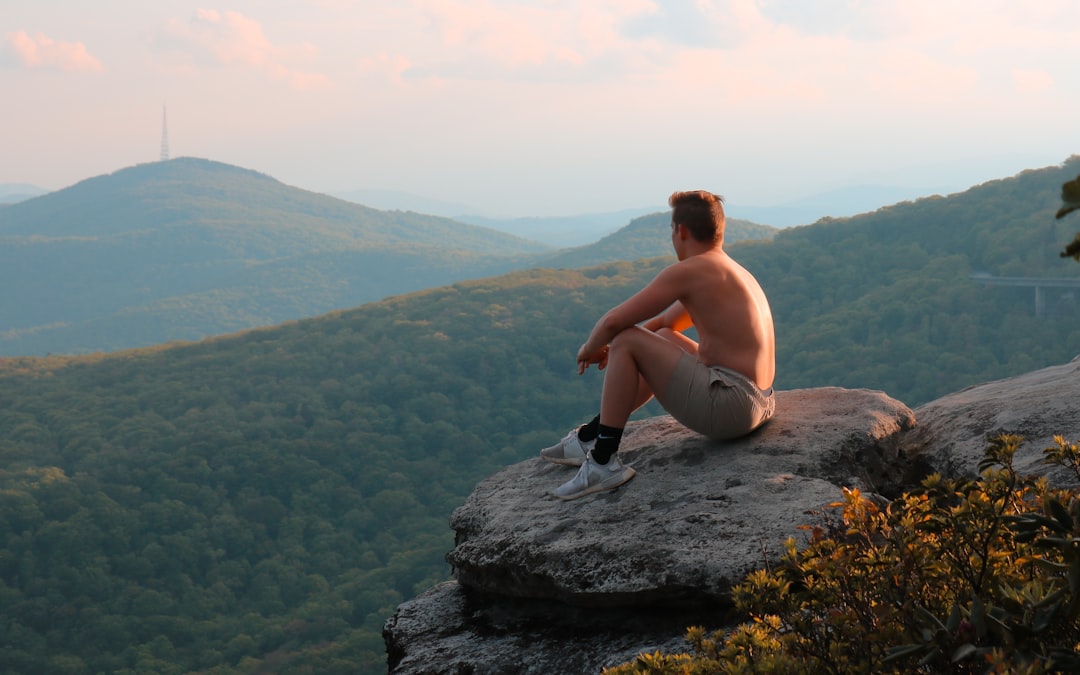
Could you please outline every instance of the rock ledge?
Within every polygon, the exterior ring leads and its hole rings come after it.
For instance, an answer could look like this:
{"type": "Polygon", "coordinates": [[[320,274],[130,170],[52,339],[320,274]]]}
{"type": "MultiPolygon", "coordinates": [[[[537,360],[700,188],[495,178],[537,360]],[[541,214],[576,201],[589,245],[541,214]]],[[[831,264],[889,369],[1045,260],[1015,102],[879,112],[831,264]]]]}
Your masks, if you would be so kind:
{"type": "Polygon", "coordinates": [[[619,455],[639,472],[635,479],[618,490],[564,503],[549,492],[572,475],[573,469],[531,459],[512,466],[481,482],[450,520],[457,542],[447,556],[457,578],[401,605],[384,629],[391,673],[513,673],[590,672],[628,660],[641,651],[682,649],[684,629],[698,617],[704,623],[724,622],[732,588],[749,572],[779,558],[786,540],[803,534],[798,527],[812,521],[814,512],[841,498],[844,485],[889,495],[903,488],[909,466],[902,454],[900,438],[915,425],[915,414],[902,403],[877,391],[822,388],[778,392],[778,417],[756,433],[737,441],[716,443],[690,431],[665,415],[628,426],[619,455]]]}

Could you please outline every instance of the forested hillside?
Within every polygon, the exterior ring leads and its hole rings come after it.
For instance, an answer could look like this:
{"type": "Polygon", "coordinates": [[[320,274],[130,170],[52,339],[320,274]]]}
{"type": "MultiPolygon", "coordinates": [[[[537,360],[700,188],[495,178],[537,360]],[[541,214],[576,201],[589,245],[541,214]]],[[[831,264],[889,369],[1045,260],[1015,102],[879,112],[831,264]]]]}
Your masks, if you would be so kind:
{"type": "Polygon", "coordinates": [[[270,672],[385,673],[381,625],[397,605],[449,574],[442,557],[453,543],[446,518],[478,481],[506,464],[527,458],[597,406],[597,376],[577,377],[573,355],[594,314],[660,269],[657,260],[588,270],[523,272],[490,281],[464,283],[288,325],[195,344],[95,357],[3,360],[0,365],[0,624],[0,672],[270,672]]]}
{"type": "MultiPolygon", "coordinates": [[[[200,342],[99,356],[0,359],[0,660],[0,671],[19,673],[269,672],[374,673],[386,671],[380,628],[397,604],[449,575],[442,557],[452,544],[446,518],[479,480],[507,464],[529,458],[596,409],[601,376],[593,370],[578,378],[573,355],[599,313],[643,285],[670,257],[576,270],[534,270],[428,290],[310,319],[200,342]]],[[[828,385],[880,388],[913,406],[969,384],[1063,362],[1080,352],[1080,316],[1069,293],[1047,289],[1044,317],[1034,316],[1033,289],[981,286],[971,273],[1078,278],[1080,266],[1057,255],[1076,229],[1054,219],[1062,183],[1080,173],[1080,160],[980,186],[961,194],[896,205],[871,214],[779,232],[771,241],[735,243],[729,251],[759,277],[773,304],[779,343],[779,389],[828,385]]]]}
{"type": "Polygon", "coordinates": [[[1035,288],[984,285],[972,276],[1080,279],[1080,266],[1059,256],[1076,229],[1066,221],[1055,220],[1062,183],[1080,174],[1080,157],[1073,157],[1061,166],[1023,172],[1015,177],[989,182],[958,194],[903,203],[842,221],[825,219],[811,226],[782,230],[769,244],[740,246],[738,256],[763,280],[777,316],[782,388],[827,385],[880,388],[914,406],[968,385],[1067,361],[1080,353],[1080,289],[1043,287],[1043,316],[1036,317],[1035,288]]]}

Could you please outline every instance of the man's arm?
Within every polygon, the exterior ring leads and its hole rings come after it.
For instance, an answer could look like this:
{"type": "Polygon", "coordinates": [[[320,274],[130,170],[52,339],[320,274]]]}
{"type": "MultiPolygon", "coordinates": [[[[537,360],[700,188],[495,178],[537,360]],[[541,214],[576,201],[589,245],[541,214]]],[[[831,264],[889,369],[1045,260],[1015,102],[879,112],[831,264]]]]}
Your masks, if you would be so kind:
{"type": "Polygon", "coordinates": [[[683,332],[693,325],[692,320],[688,312],[683,305],[681,301],[677,300],[665,310],[642,324],[641,325],[648,330],[655,332],[663,328],[668,328],[676,332],[683,332]]]}
{"type": "Polygon", "coordinates": [[[676,263],[663,270],[644,288],[622,303],[605,313],[596,324],[578,354],[579,372],[583,372],[587,366],[593,363],[603,363],[606,359],[606,347],[614,336],[632,326],[658,318],[662,321],[670,320],[676,323],[689,319],[679,299],[682,278],[685,273],[682,263],[676,263]],[[686,317],[679,320],[677,306],[686,317]]]}

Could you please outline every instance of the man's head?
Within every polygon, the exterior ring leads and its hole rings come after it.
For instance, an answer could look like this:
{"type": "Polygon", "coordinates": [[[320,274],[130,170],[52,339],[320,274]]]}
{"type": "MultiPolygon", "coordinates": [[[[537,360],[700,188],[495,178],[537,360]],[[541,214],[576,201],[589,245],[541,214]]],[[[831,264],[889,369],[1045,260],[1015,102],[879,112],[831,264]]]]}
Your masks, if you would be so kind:
{"type": "Polygon", "coordinates": [[[669,204],[672,208],[672,226],[682,225],[686,227],[692,237],[699,242],[710,244],[722,243],[726,220],[722,204],[724,197],[700,190],[674,192],[669,198],[669,204]]]}

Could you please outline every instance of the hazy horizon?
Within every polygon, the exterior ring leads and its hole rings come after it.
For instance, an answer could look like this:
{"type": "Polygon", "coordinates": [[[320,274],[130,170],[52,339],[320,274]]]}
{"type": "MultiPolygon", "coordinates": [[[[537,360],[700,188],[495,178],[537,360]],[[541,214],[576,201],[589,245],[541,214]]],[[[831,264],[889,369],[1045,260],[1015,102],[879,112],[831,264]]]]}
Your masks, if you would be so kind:
{"type": "MultiPolygon", "coordinates": [[[[626,225],[636,217],[666,210],[666,204],[640,205],[607,211],[586,212],[552,216],[498,213],[475,205],[429,198],[425,196],[396,190],[374,190],[356,189],[328,195],[377,209],[408,211],[457,219],[461,222],[489,227],[555,246],[576,246],[589,243],[626,225]]],[[[900,202],[944,193],[877,185],[851,185],[773,205],[738,204],[726,203],[728,217],[781,228],[812,223],[823,217],[845,217],[871,211],[900,202]]],[[[0,183],[0,204],[14,203],[52,191],[30,184],[0,183]]],[[[254,167],[240,167],[257,171],[254,167]]],[[[84,180],[98,177],[89,175],[84,180]]]]}
{"type": "Polygon", "coordinates": [[[202,157],[264,172],[290,185],[329,194],[363,190],[400,191],[434,200],[483,206],[488,212],[513,217],[600,213],[663,203],[673,189],[705,188],[724,194],[733,205],[777,206],[856,185],[875,185],[922,194],[950,193],[1028,169],[1055,165],[1080,151],[1080,129],[1072,114],[1079,107],[1080,5],[1059,0],[971,5],[952,1],[800,2],[793,0],[598,0],[584,4],[563,0],[404,0],[399,3],[329,0],[199,6],[172,0],[149,4],[120,0],[95,5],[59,0],[49,3],[8,3],[0,9],[0,87],[16,94],[0,109],[1,155],[19,160],[0,163],[0,183],[32,184],[51,190],[160,157],[163,107],[167,106],[169,155],[202,157]]]}

